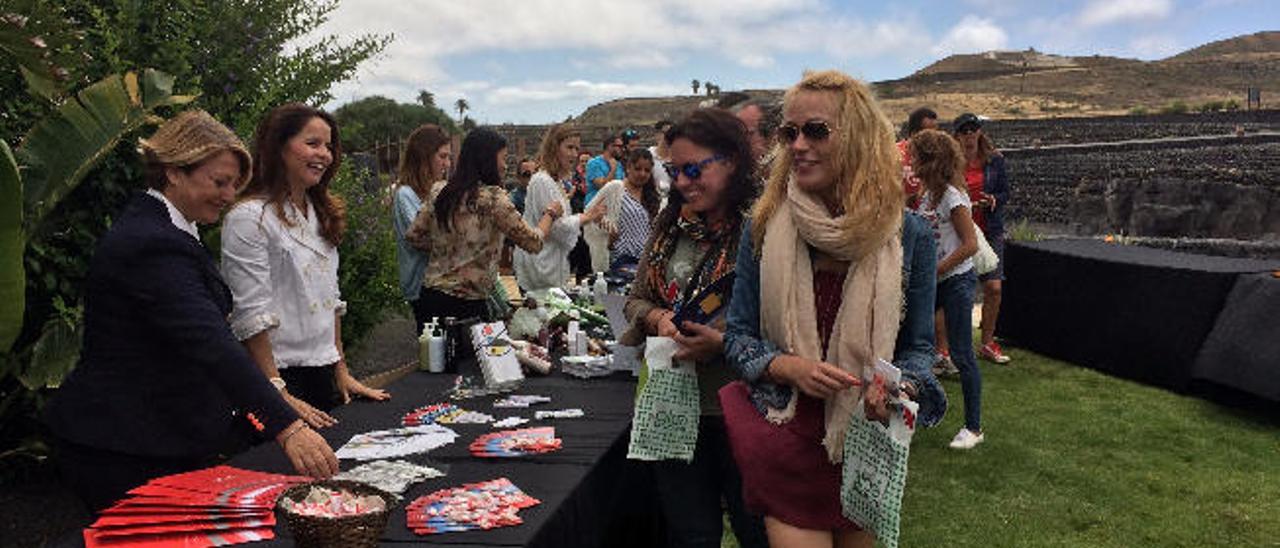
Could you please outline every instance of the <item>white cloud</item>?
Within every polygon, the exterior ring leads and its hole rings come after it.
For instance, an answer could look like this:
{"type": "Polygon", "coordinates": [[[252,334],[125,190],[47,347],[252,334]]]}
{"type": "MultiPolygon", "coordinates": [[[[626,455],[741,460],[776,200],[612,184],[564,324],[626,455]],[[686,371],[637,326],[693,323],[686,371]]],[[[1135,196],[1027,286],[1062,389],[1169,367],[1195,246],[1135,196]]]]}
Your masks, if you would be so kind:
{"type": "Polygon", "coordinates": [[[626,52],[610,57],[607,62],[611,67],[622,69],[640,69],[663,68],[669,67],[674,64],[671,58],[666,54],[660,51],[648,51],[646,52],[626,52]]]}
{"type": "Polygon", "coordinates": [[[1180,52],[1182,49],[1178,42],[1174,37],[1167,35],[1150,35],[1137,37],[1130,42],[1129,47],[1130,52],[1139,58],[1148,59],[1154,59],[1167,57],[1180,52]]]}
{"type": "MultiPolygon", "coordinates": [[[[442,98],[465,93],[452,83],[445,63],[462,55],[549,52],[547,61],[628,70],[665,69],[682,66],[684,58],[720,59],[743,68],[762,69],[776,66],[777,55],[814,53],[844,59],[869,59],[887,55],[906,57],[927,49],[930,42],[923,23],[912,15],[895,14],[880,22],[833,13],[833,0],[661,0],[604,4],[596,0],[495,0],[479,2],[448,0],[345,0],[316,33],[349,36],[370,32],[395,34],[395,40],[381,58],[362,66],[358,81],[341,84],[334,92],[340,102],[375,93],[410,101],[420,89],[430,89],[442,98]]],[[[545,79],[538,80],[536,67],[523,67],[532,82],[493,95],[496,99],[521,94],[530,100],[563,95],[544,88],[545,79]]],[[[508,81],[521,70],[507,63],[505,71],[490,71],[486,76],[508,81]]],[[[472,95],[467,98],[480,113],[485,106],[472,95]]]]}
{"type": "Polygon", "coordinates": [[[991,19],[979,17],[974,15],[967,15],[962,20],[949,30],[943,38],[932,48],[932,52],[938,56],[960,53],[975,53],[1008,48],[1008,34],[991,19]]]}
{"type": "Polygon", "coordinates": [[[1159,20],[1166,18],[1171,14],[1173,9],[1172,0],[1091,0],[1081,11],[1078,18],[1078,24],[1085,28],[1095,27],[1127,22],[1139,22],[1159,20]]]}
{"type": "Polygon", "coordinates": [[[567,81],[550,81],[528,82],[517,85],[497,87],[481,95],[489,103],[498,106],[531,102],[543,102],[560,101],[568,99],[588,99],[597,100],[614,98],[680,94],[687,92],[687,88],[668,84],[638,84],[607,82],[595,82],[584,80],[567,81]]]}

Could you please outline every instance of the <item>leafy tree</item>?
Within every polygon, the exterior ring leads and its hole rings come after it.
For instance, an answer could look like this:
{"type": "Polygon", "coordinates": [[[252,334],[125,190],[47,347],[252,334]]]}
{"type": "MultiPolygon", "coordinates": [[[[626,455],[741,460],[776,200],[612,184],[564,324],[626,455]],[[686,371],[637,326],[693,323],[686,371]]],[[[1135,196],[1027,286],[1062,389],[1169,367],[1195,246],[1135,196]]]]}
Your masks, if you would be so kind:
{"type": "Polygon", "coordinates": [[[400,103],[384,96],[372,96],[343,105],[333,112],[340,126],[344,148],[353,151],[367,150],[375,146],[377,142],[390,138],[394,140],[404,139],[418,126],[428,123],[436,124],[450,132],[455,132],[455,124],[446,113],[434,106],[428,107],[420,104],[400,103]]]}
{"type": "Polygon", "coordinates": [[[691,84],[692,90],[694,95],[697,95],[701,84],[698,79],[692,79],[691,84]]]}
{"type": "Polygon", "coordinates": [[[478,124],[470,116],[464,117],[461,125],[463,130],[468,132],[477,128],[478,124]]]}

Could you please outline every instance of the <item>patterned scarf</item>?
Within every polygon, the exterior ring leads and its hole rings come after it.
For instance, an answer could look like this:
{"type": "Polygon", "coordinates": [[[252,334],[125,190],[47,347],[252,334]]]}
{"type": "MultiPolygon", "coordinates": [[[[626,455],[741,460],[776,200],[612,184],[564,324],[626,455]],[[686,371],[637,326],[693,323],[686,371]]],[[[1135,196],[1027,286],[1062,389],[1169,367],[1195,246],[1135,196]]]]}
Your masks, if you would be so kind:
{"type": "Polygon", "coordinates": [[[718,223],[709,223],[699,214],[684,206],[676,220],[664,231],[655,235],[651,246],[645,275],[648,282],[661,297],[666,308],[675,309],[676,305],[731,271],[735,266],[742,217],[734,215],[732,220],[718,223]],[[682,296],[669,291],[670,285],[666,277],[667,266],[682,236],[686,237],[707,248],[692,278],[688,281],[682,296]]]}

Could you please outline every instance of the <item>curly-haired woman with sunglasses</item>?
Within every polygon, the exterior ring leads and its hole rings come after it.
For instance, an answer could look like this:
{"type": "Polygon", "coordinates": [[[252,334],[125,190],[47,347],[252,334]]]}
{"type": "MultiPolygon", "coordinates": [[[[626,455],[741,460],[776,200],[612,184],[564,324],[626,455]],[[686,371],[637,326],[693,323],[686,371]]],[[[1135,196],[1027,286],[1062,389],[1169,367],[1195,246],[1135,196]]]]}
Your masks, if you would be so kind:
{"type": "Polygon", "coordinates": [[[671,546],[719,546],[722,529],[722,498],[728,505],[730,521],[740,546],[767,546],[759,518],[747,514],[743,507],[740,475],[730,452],[716,390],[733,380],[732,370],[725,366],[722,339],[723,319],[709,326],[687,322],[679,326],[673,324],[674,311],[700,291],[733,271],[745,213],[754,196],[753,161],[745,129],[738,119],[723,109],[698,109],[670,129],[665,136],[671,159],[665,166],[673,182],[668,204],[658,215],[642,255],[624,313],[632,326],[621,342],[631,345],[643,344],[646,335],[671,337],[680,345],[675,358],[696,363],[701,409],[695,452],[691,462],[663,461],[654,463],[653,471],[661,509],[668,526],[671,546]]]}
{"type": "MultiPolygon", "coordinates": [[[[836,70],[809,74],[786,93],[779,137],[784,145],[739,247],[737,273],[724,341],[729,363],[744,379],[719,391],[734,456],[742,471],[745,501],[751,511],[763,514],[770,543],[775,546],[872,546],[875,538],[842,516],[840,498],[842,447],[854,410],[864,395],[859,380],[876,359],[892,360],[904,373],[906,392],[920,399],[920,423],[936,423],[945,407],[945,396],[930,373],[934,264],[932,238],[920,218],[903,213],[902,173],[890,125],[873,100],[866,85],[836,70]]],[[[884,386],[878,385],[866,393],[866,414],[873,419],[886,419],[884,386]]]]}

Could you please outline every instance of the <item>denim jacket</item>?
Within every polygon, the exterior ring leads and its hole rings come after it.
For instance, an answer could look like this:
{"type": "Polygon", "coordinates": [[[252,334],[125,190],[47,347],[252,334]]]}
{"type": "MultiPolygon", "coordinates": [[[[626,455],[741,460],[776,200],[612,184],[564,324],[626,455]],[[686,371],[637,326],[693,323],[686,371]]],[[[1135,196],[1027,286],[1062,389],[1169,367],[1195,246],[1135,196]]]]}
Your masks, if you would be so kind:
{"type": "Polygon", "coordinates": [[[1004,224],[1004,209],[1010,193],[1004,158],[998,155],[992,155],[984,167],[984,187],[983,191],[994,196],[996,200],[996,209],[986,212],[986,226],[984,230],[987,236],[993,237],[1003,235],[1005,231],[1004,224]]]}
{"type": "MultiPolygon", "coordinates": [[[[894,365],[902,370],[904,380],[910,381],[918,387],[919,419],[923,426],[932,426],[941,420],[946,411],[947,403],[945,392],[931,371],[934,355],[934,304],[936,285],[935,243],[926,223],[914,213],[905,212],[902,229],[903,261],[903,312],[893,358],[894,365]]],[[[744,227],[735,270],[736,278],[729,310],[724,342],[727,362],[749,384],[751,401],[763,415],[766,407],[785,408],[793,394],[791,386],[770,382],[763,374],[771,361],[782,353],[777,344],[760,336],[760,261],[755,252],[749,224],[744,227]]]]}

